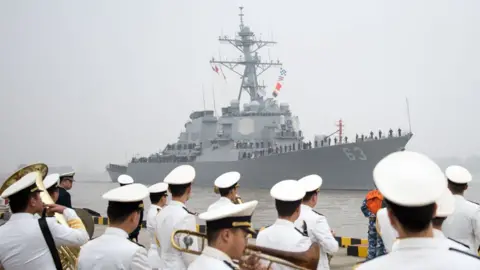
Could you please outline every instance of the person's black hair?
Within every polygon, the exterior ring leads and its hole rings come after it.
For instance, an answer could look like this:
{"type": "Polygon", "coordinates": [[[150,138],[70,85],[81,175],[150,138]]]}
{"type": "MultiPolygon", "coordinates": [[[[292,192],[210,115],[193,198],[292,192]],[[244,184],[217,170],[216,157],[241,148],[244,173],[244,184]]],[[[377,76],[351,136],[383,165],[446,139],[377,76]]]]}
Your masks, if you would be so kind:
{"type": "Polygon", "coordinates": [[[235,184],[229,187],[225,188],[219,188],[218,191],[219,189],[219,194],[223,197],[227,196],[230,192],[232,190],[235,188],[236,188],[237,184],[236,182],[235,184]]]}
{"type": "Polygon", "coordinates": [[[107,215],[110,223],[113,224],[120,224],[124,222],[131,214],[135,212],[139,212],[143,211],[143,208],[139,207],[142,202],[109,202],[107,209],[107,215]]]}
{"type": "Polygon", "coordinates": [[[468,185],[469,184],[461,184],[455,183],[450,180],[448,180],[448,187],[452,193],[453,194],[463,194],[463,192],[467,189],[468,185]]]}
{"type": "Polygon", "coordinates": [[[437,227],[441,227],[446,218],[447,217],[436,217],[432,219],[432,222],[433,226],[437,227]]]}
{"type": "Polygon", "coordinates": [[[183,196],[186,192],[187,188],[191,186],[191,183],[186,183],[188,184],[174,185],[169,185],[169,187],[168,187],[172,195],[172,197],[178,197],[183,196]]]}
{"type": "Polygon", "coordinates": [[[409,232],[415,233],[420,232],[428,228],[429,225],[431,224],[435,209],[435,202],[425,206],[415,207],[409,207],[401,206],[390,201],[386,199],[383,199],[387,201],[387,206],[398,220],[405,230],[409,232]]]}
{"type": "Polygon", "coordinates": [[[165,196],[167,196],[166,190],[165,192],[154,193],[150,193],[150,200],[152,204],[156,204],[165,196]]]}
{"type": "Polygon", "coordinates": [[[293,215],[293,214],[300,205],[302,201],[303,200],[293,201],[285,201],[275,200],[275,206],[279,217],[289,217],[293,215]]]}
{"type": "Polygon", "coordinates": [[[318,191],[316,190],[308,192],[307,191],[302,201],[305,202],[309,201],[313,196],[314,195],[318,193],[318,191]]]}
{"type": "Polygon", "coordinates": [[[70,176],[62,176],[64,177],[60,177],[59,180],[60,183],[67,180],[69,181],[73,181],[72,177],[70,176]]]}
{"type": "Polygon", "coordinates": [[[59,191],[59,187],[56,185],[53,186],[47,189],[47,191],[50,195],[51,194],[55,192],[58,192],[59,191]]]}
{"type": "Polygon", "coordinates": [[[10,209],[12,213],[18,213],[23,212],[27,209],[28,205],[29,202],[31,198],[37,196],[38,192],[31,192],[30,190],[34,189],[36,186],[36,184],[34,184],[29,187],[22,190],[8,197],[10,209]]]}

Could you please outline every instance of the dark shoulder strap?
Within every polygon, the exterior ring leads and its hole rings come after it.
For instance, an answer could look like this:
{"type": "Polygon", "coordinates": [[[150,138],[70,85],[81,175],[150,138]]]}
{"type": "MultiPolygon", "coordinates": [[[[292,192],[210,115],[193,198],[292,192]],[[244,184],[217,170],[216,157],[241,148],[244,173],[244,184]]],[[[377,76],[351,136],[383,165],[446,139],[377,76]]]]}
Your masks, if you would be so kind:
{"type": "Polygon", "coordinates": [[[324,215],[312,209],[313,212],[321,216],[325,216],[324,215]]]}
{"type": "Polygon", "coordinates": [[[304,236],[307,237],[308,235],[304,233],[297,228],[295,226],[295,230],[297,231],[304,236]]]}
{"type": "Polygon", "coordinates": [[[450,247],[449,250],[452,251],[464,254],[465,255],[472,257],[478,260],[480,260],[480,257],[477,256],[468,252],[467,252],[460,250],[450,247]]]}
{"type": "Polygon", "coordinates": [[[472,204],[480,205],[479,203],[469,200],[469,202],[474,203],[472,204]]]}
{"type": "Polygon", "coordinates": [[[302,229],[304,234],[308,236],[308,234],[307,225],[305,220],[303,220],[302,229]]]}
{"type": "Polygon", "coordinates": [[[456,240],[449,237],[447,238],[450,239],[450,240],[455,242],[461,245],[466,247],[467,248],[471,248],[469,246],[461,242],[456,240]]]}
{"type": "Polygon", "coordinates": [[[235,270],[236,269],[232,264],[227,261],[224,260],[223,262],[230,268],[235,270]]]}
{"type": "Polygon", "coordinates": [[[43,235],[51,254],[57,270],[61,270],[63,269],[61,263],[59,255],[55,245],[55,243],[47,223],[46,218],[46,211],[44,210],[42,214],[42,217],[38,219],[39,225],[43,235]]]}
{"type": "Polygon", "coordinates": [[[186,207],[185,207],[182,208],[188,213],[192,215],[196,216],[199,214],[197,213],[189,211],[186,207]]]}

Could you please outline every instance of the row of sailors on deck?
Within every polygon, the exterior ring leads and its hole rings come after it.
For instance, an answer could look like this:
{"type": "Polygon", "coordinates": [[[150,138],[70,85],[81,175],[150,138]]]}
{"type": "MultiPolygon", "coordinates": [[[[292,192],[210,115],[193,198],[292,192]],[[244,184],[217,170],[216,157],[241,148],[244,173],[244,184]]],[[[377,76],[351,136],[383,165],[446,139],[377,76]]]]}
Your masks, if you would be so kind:
{"type": "MultiPolygon", "coordinates": [[[[251,225],[251,219],[258,202],[252,201],[234,205],[231,200],[238,186],[239,174],[232,173],[219,179],[219,188],[229,187],[232,191],[218,201],[198,217],[206,222],[206,232],[208,243],[199,257],[179,251],[171,245],[172,233],[180,229],[196,231],[195,215],[184,206],[190,196],[195,174],[194,168],[188,165],[181,165],[168,174],[163,183],[158,183],[148,188],[141,184],[132,183],[111,190],[102,196],[108,202],[107,213],[110,223],[104,234],[90,241],[84,228],[71,228],[49,221],[48,225],[57,244],[82,246],[78,260],[78,269],[236,269],[265,269],[265,264],[253,255],[247,258],[243,257],[249,234],[255,234],[251,225]],[[128,239],[128,234],[137,228],[145,197],[156,193],[163,201],[167,190],[172,194],[172,201],[162,208],[153,204],[146,220],[154,220],[149,229],[156,244],[159,266],[152,266],[145,248],[128,239]]],[[[399,236],[392,245],[390,253],[357,265],[356,269],[480,269],[480,258],[468,252],[453,242],[434,231],[431,219],[448,215],[452,210],[448,202],[447,179],[437,164],[423,154],[407,151],[391,153],[378,163],[373,171],[374,183],[386,199],[388,222],[399,236]]],[[[322,182],[320,177],[312,175],[299,180],[284,180],[274,185],[269,193],[275,200],[278,217],[274,224],[259,232],[256,239],[256,245],[286,251],[304,251],[313,248],[312,241],[320,244],[318,269],[328,269],[328,254],[339,249],[325,218],[312,210],[322,182]]],[[[10,199],[13,216],[0,230],[0,264],[6,269],[55,269],[53,262],[33,214],[43,210],[34,177],[28,174],[4,191],[0,196],[10,199]]],[[[70,222],[78,219],[68,208],[51,205],[49,210],[63,213],[70,222]]],[[[183,247],[189,246],[198,247],[198,242],[187,235],[174,240],[183,247]]],[[[271,269],[287,269],[283,266],[274,264],[271,269]]]]}

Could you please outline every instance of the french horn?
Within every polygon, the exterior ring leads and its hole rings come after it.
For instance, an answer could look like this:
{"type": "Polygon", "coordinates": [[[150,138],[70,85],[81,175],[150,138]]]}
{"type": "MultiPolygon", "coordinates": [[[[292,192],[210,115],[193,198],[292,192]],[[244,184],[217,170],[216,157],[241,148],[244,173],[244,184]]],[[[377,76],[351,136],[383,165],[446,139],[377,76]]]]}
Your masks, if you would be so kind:
{"type": "MultiPolygon", "coordinates": [[[[35,164],[29,165],[20,169],[10,176],[3,184],[0,188],[0,194],[11,185],[29,173],[34,172],[38,172],[36,182],[37,187],[41,190],[40,195],[41,199],[44,204],[55,204],[49,194],[44,187],[43,180],[48,173],[48,165],[41,163],[37,163],[35,164]]],[[[81,248],[78,247],[61,246],[57,248],[63,269],[66,270],[72,270],[77,269],[77,265],[78,255],[81,248]]],[[[62,214],[55,213],[55,217],[57,222],[68,227],[69,225],[65,218],[62,214]]],[[[84,226],[83,220],[81,226],[84,226]]]]}

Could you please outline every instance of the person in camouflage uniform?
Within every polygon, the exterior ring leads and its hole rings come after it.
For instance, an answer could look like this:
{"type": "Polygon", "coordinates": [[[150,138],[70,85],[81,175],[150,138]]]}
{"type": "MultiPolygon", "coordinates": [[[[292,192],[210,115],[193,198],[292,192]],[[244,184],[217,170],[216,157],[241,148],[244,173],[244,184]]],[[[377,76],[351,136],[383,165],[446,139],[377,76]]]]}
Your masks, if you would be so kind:
{"type": "Polygon", "coordinates": [[[361,210],[365,217],[369,218],[368,233],[368,254],[366,259],[369,260],[382,255],[386,254],[386,251],[383,242],[381,238],[378,234],[376,230],[376,215],[370,211],[367,207],[367,201],[368,200],[364,199],[361,208],[361,210]]]}

